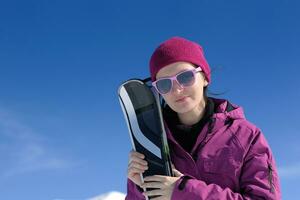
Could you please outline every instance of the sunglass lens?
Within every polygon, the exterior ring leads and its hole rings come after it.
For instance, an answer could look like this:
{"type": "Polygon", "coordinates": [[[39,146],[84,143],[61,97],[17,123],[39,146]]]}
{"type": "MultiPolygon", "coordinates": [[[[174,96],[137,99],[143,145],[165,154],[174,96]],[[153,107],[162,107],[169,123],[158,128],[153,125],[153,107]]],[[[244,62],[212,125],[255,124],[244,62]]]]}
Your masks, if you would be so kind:
{"type": "Polygon", "coordinates": [[[184,72],[178,75],[177,78],[178,82],[182,85],[185,86],[189,86],[193,84],[194,82],[194,75],[192,71],[188,71],[184,72]]]}
{"type": "Polygon", "coordinates": [[[171,89],[172,85],[172,83],[170,79],[163,79],[158,81],[157,81],[156,85],[159,92],[163,94],[164,94],[168,93],[171,89]]]}

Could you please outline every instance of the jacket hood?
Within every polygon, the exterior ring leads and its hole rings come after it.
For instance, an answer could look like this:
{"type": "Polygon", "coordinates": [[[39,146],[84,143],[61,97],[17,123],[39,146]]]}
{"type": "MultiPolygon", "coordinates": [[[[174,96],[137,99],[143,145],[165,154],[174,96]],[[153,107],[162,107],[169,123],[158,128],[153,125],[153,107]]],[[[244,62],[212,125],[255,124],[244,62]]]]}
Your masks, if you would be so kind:
{"type": "Polygon", "coordinates": [[[223,99],[218,99],[210,97],[208,98],[212,99],[215,105],[215,113],[213,114],[213,118],[217,118],[226,119],[228,118],[233,119],[245,119],[243,108],[237,105],[231,103],[227,100],[223,99]]]}

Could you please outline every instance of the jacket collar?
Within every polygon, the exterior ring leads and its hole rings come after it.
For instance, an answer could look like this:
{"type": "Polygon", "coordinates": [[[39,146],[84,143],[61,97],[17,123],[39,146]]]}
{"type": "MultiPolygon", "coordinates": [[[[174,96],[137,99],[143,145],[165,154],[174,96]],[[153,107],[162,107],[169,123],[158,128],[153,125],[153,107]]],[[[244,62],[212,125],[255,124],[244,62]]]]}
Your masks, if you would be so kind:
{"type": "MultiPolygon", "coordinates": [[[[207,142],[212,136],[216,129],[218,129],[225,125],[229,124],[227,123],[231,123],[236,119],[243,119],[245,118],[244,113],[242,107],[236,105],[231,103],[227,100],[223,99],[218,99],[210,97],[209,97],[213,102],[215,107],[214,112],[207,124],[202,130],[202,133],[199,134],[197,141],[193,149],[201,143],[206,141],[207,142]],[[201,134],[204,132],[206,134],[201,134]]],[[[167,124],[165,119],[165,124],[167,136],[173,143],[178,144],[168,128],[167,124]]]]}

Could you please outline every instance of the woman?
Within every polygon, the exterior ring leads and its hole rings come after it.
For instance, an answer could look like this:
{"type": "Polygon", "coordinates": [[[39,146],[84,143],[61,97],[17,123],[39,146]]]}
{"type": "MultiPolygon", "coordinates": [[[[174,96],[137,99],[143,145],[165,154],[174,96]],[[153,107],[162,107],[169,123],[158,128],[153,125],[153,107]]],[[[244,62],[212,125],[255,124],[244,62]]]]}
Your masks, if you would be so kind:
{"type": "Polygon", "coordinates": [[[138,200],[153,196],[155,200],[169,200],[232,199],[281,199],[279,180],[275,163],[271,150],[260,129],[245,119],[242,108],[226,100],[207,97],[206,93],[207,87],[211,81],[210,68],[206,60],[201,45],[180,37],[173,37],[161,44],[154,52],[150,60],[150,72],[153,85],[162,96],[166,103],[163,109],[164,117],[175,177],[161,176],[154,176],[146,177],[143,184],[140,178],[140,174],[147,170],[147,163],[144,159],[144,155],[134,152],[130,152],[128,169],[127,200],[138,200]],[[143,193],[142,188],[156,188],[143,193]]]}

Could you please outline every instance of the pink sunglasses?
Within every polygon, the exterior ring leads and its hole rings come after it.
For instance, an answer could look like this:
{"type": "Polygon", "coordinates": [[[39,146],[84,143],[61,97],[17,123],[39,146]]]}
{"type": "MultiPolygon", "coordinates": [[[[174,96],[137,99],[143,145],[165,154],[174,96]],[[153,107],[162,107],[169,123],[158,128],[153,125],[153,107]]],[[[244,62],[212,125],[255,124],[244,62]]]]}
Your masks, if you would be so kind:
{"type": "Polygon", "coordinates": [[[152,84],[155,88],[160,94],[165,94],[169,93],[172,89],[173,85],[173,81],[176,81],[179,85],[183,87],[187,87],[193,85],[195,81],[195,75],[198,71],[199,72],[203,70],[199,67],[197,67],[197,68],[189,70],[184,71],[179,73],[175,75],[174,76],[161,78],[153,82],[152,84]]]}

